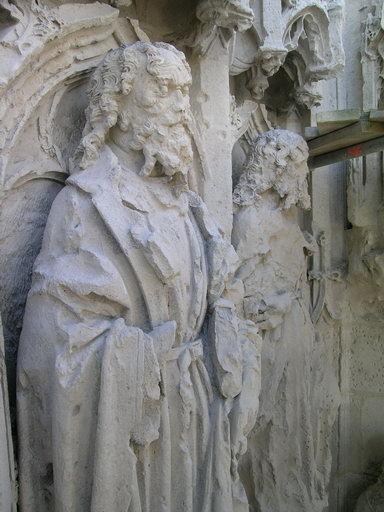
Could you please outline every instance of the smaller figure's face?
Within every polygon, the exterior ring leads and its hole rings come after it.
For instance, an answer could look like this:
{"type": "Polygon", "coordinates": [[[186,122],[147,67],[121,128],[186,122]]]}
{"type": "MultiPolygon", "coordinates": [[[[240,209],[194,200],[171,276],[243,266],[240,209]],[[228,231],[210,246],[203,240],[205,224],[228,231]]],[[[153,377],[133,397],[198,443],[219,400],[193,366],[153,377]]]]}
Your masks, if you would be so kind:
{"type": "Polygon", "coordinates": [[[297,172],[298,182],[299,186],[302,186],[300,188],[305,185],[306,186],[307,179],[309,172],[308,164],[307,163],[308,158],[308,154],[304,155],[302,160],[298,162],[297,167],[297,172]]]}
{"type": "Polygon", "coordinates": [[[267,76],[273,76],[279,70],[285,59],[285,53],[279,52],[264,52],[262,56],[261,65],[263,70],[267,76]]]}
{"type": "Polygon", "coordinates": [[[297,155],[291,167],[292,185],[292,198],[295,198],[295,204],[297,204],[301,207],[305,209],[310,208],[310,198],[308,194],[308,184],[307,180],[309,172],[309,169],[307,164],[308,156],[308,151],[301,148],[297,150],[297,155]]]}
{"type": "Polygon", "coordinates": [[[273,143],[266,145],[263,150],[266,160],[269,164],[270,169],[265,169],[263,174],[268,176],[272,183],[274,183],[274,188],[279,194],[281,198],[285,197],[285,206],[289,207],[297,204],[306,209],[310,207],[309,198],[307,190],[307,178],[309,170],[307,165],[308,155],[308,149],[303,145],[292,148],[292,144],[288,144],[284,141],[281,142],[277,141],[273,143]]]}
{"type": "Polygon", "coordinates": [[[306,177],[309,171],[307,163],[308,161],[309,155],[308,148],[306,144],[302,144],[298,146],[297,146],[293,152],[291,152],[291,157],[297,166],[299,174],[304,174],[306,177]]]}

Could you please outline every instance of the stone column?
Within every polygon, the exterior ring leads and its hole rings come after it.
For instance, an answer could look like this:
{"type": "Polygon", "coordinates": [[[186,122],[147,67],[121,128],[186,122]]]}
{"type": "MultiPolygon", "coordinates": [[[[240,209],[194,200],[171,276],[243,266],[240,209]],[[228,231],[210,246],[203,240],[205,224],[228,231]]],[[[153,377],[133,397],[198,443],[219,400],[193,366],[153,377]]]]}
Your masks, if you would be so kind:
{"type": "Polygon", "coordinates": [[[217,36],[206,54],[202,56],[195,55],[191,63],[193,78],[192,95],[192,107],[203,143],[209,175],[204,177],[203,188],[204,200],[220,226],[227,236],[230,237],[232,226],[232,135],[230,119],[229,61],[228,50],[217,36]]]}
{"type": "Polygon", "coordinates": [[[201,23],[196,30],[196,37],[191,45],[194,49],[190,62],[193,76],[192,95],[192,107],[203,143],[208,168],[204,178],[203,191],[204,199],[226,236],[230,238],[232,227],[232,153],[233,141],[230,112],[231,100],[229,81],[229,54],[228,43],[237,31],[241,32],[249,29],[252,25],[254,15],[248,0],[201,0],[198,5],[196,15],[201,23]]]}

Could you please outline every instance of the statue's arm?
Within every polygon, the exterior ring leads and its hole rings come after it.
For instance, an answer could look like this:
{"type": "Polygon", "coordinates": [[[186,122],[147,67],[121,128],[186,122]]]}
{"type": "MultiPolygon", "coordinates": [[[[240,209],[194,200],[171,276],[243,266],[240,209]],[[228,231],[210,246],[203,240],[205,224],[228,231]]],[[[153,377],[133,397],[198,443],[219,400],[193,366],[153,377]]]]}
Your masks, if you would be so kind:
{"type": "Polygon", "coordinates": [[[229,299],[226,289],[231,287],[236,269],[238,264],[238,257],[231,243],[225,239],[214,218],[210,213],[205,203],[196,193],[189,192],[189,204],[199,229],[203,236],[206,243],[206,249],[209,271],[209,277],[208,300],[211,307],[219,300],[224,298],[229,299]]]}
{"type": "Polygon", "coordinates": [[[43,307],[43,303],[38,297],[44,297],[44,308],[49,308],[51,313],[60,325],[60,331],[57,335],[64,336],[68,345],[78,349],[87,345],[114,326],[118,322],[121,330],[121,320],[128,328],[135,324],[132,311],[137,309],[135,302],[137,298],[122,273],[117,262],[118,257],[113,250],[105,250],[111,243],[110,236],[103,222],[99,219],[90,197],[81,193],[71,186],[67,186],[60,193],[54,203],[47,223],[41,252],[35,264],[33,282],[30,294],[30,302],[34,304],[34,309],[43,307]]]}
{"type": "MultiPolygon", "coordinates": [[[[234,242],[239,255],[240,263],[236,276],[244,282],[245,294],[243,301],[243,313],[246,318],[255,322],[261,330],[269,330],[273,329],[282,323],[285,315],[291,308],[293,296],[284,278],[285,269],[281,262],[274,260],[274,248],[275,240],[281,240],[281,236],[287,236],[282,226],[280,214],[275,211],[257,209],[253,206],[249,206],[236,213],[234,224],[234,242]]],[[[289,258],[289,253],[285,256],[289,258]]]]}
{"type": "MultiPolygon", "coordinates": [[[[224,397],[231,399],[237,398],[237,406],[243,410],[244,416],[240,422],[253,424],[254,415],[249,409],[258,410],[253,401],[249,401],[250,407],[246,407],[244,402],[246,391],[250,385],[256,389],[258,377],[258,359],[259,349],[255,347],[260,340],[257,334],[257,329],[252,321],[245,321],[238,316],[236,305],[243,297],[243,290],[241,281],[235,278],[235,273],[238,267],[239,260],[235,250],[231,243],[224,238],[203,200],[198,195],[190,193],[190,205],[197,223],[206,241],[209,266],[210,280],[208,295],[210,307],[209,330],[209,337],[213,353],[217,379],[219,388],[224,397]]],[[[246,426],[238,424],[238,434],[233,436],[237,438],[235,444],[240,443],[236,436],[242,436],[246,426]]]]}
{"type": "Polygon", "coordinates": [[[163,353],[169,350],[175,341],[176,322],[167,322],[148,332],[135,325],[131,318],[131,311],[135,297],[131,297],[131,288],[124,278],[115,251],[105,250],[112,242],[102,223],[94,225],[97,215],[89,198],[68,187],[58,198],[52,209],[45,232],[42,250],[36,262],[33,281],[27,304],[23,332],[23,355],[19,367],[23,374],[27,376],[31,373],[30,350],[51,349],[55,359],[54,364],[55,377],[60,382],[68,397],[76,392],[76,384],[83,374],[87,377],[88,363],[92,360],[100,360],[101,373],[106,367],[109,379],[131,383],[125,396],[130,408],[129,424],[127,429],[138,444],[147,444],[158,437],[158,424],[160,416],[160,366],[163,353]]]}
{"type": "MultiPolygon", "coordinates": [[[[287,268],[279,262],[274,261],[272,251],[265,254],[263,253],[258,254],[254,261],[247,262],[248,268],[252,268],[252,289],[257,291],[253,294],[247,296],[244,300],[244,310],[246,317],[256,322],[261,330],[270,330],[275,328],[283,323],[285,315],[291,310],[292,304],[297,296],[295,285],[291,280],[291,276],[286,270],[292,268],[292,262],[287,263],[287,268]]],[[[297,238],[297,243],[307,255],[317,252],[317,244],[312,235],[304,232],[302,236],[297,225],[297,231],[301,234],[297,238]]],[[[293,242],[288,237],[286,245],[287,251],[293,242]]],[[[272,233],[271,238],[281,236],[280,232],[276,235],[272,233]]],[[[294,264],[303,265],[303,261],[299,260],[294,264]]],[[[302,270],[304,278],[305,276],[305,267],[302,270]]],[[[300,283],[296,283],[296,287],[300,287],[300,283]]],[[[270,239],[270,246],[274,244],[270,239]]],[[[288,252],[286,258],[290,257],[288,252]]]]}
{"type": "Polygon", "coordinates": [[[113,319],[126,316],[131,303],[123,280],[115,265],[101,250],[104,241],[104,233],[96,233],[91,218],[95,213],[89,199],[84,197],[73,187],[67,186],[59,193],[54,202],[46,225],[41,251],[35,263],[30,296],[38,309],[39,305],[38,296],[44,297],[52,315],[57,316],[57,321],[65,325],[65,329],[72,331],[71,338],[81,338],[82,332],[89,331],[84,326],[108,325],[113,319]],[[92,243],[94,237],[100,241],[99,245],[92,243]]]}

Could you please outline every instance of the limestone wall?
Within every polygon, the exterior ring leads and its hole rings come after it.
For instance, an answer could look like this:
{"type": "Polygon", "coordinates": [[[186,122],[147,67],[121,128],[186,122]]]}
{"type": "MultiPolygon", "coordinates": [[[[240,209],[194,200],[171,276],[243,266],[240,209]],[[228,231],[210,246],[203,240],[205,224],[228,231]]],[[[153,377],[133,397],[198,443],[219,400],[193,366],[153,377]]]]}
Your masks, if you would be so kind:
{"type": "MultiPolygon", "coordinates": [[[[384,348],[381,269],[382,239],[383,161],[381,153],[351,162],[317,170],[314,175],[315,203],[314,218],[316,226],[322,226],[330,240],[330,260],[333,266],[344,266],[343,278],[341,283],[331,282],[327,285],[338,307],[337,315],[332,320],[332,336],[335,336],[342,402],[340,408],[336,440],[334,446],[334,463],[331,496],[331,511],[353,511],[360,494],[379,477],[384,458],[383,384],[384,380],[383,364],[384,348]]],[[[369,2],[356,0],[348,2],[345,20],[343,41],[346,54],[345,71],[336,79],[324,84],[322,109],[370,109],[381,108],[381,80],[382,58],[380,52],[381,30],[380,25],[382,2],[369,2]]],[[[320,324],[319,334],[324,330],[320,324]]]]}

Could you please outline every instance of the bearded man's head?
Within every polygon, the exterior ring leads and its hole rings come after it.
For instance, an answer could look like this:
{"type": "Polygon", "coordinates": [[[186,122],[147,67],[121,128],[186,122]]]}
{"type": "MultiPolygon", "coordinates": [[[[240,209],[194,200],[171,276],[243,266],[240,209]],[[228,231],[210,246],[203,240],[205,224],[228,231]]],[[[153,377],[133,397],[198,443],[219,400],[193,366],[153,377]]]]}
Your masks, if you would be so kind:
{"type": "Polygon", "coordinates": [[[90,101],[87,111],[87,121],[79,150],[81,154],[80,168],[87,167],[97,159],[111,128],[120,130],[126,133],[127,149],[143,152],[145,159],[141,174],[150,176],[157,162],[162,165],[162,171],[165,175],[172,176],[179,173],[185,176],[192,167],[192,150],[191,139],[187,128],[190,122],[189,89],[191,82],[191,72],[183,53],[166,43],[149,43],[139,42],[129,45],[124,45],[109,52],[92,75],[89,93],[90,101]]]}
{"type": "Polygon", "coordinates": [[[270,190],[275,191],[281,199],[282,208],[286,209],[296,205],[308,210],[311,204],[308,192],[307,177],[309,171],[307,166],[308,154],[308,147],[304,139],[299,135],[288,130],[276,129],[262,134],[253,142],[250,148],[244,170],[234,192],[234,203],[241,205],[254,204],[261,194],[270,190]]]}

